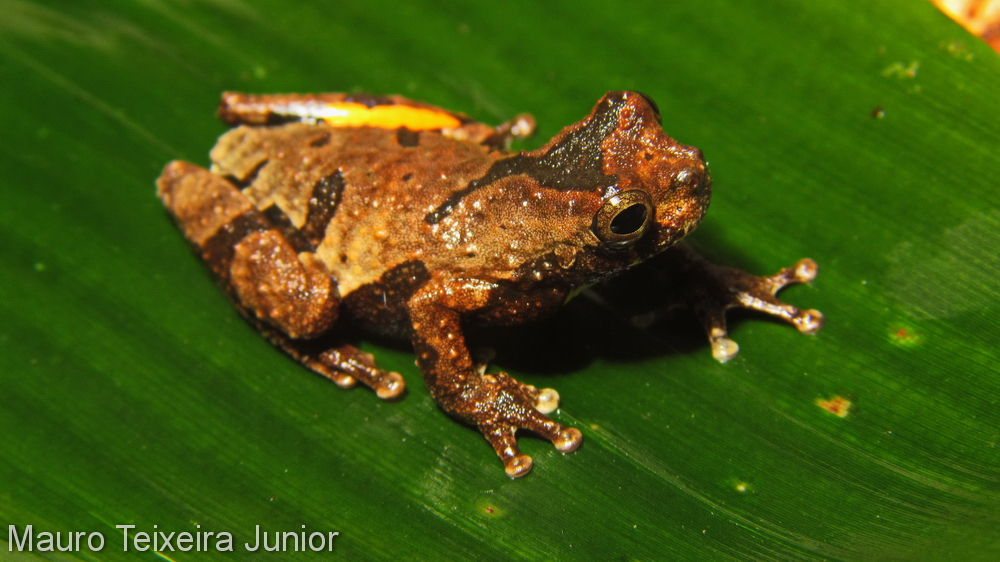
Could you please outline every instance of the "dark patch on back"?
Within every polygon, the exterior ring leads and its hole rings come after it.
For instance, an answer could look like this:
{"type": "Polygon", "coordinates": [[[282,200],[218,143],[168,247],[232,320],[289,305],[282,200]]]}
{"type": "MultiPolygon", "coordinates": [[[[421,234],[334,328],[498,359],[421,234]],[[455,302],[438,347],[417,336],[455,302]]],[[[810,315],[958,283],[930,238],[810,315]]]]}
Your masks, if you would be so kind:
{"type": "Polygon", "coordinates": [[[429,280],[430,276],[424,263],[418,260],[411,260],[400,264],[385,272],[377,281],[363,285],[344,297],[344,306],[352,316],[370,328],[388,335],[400,336],[405,335],[409,328],[407,304],[414,293],[418,290],[429,280]]]}
{"type": "Polygon", "coordinates": [[[269,160],[265,159],[255,165],[247,175],[243,178],[239,178],[232,175],[227,175],[226,178],[232,183],[242,190],[250,186],[256,179],[259,175],[260,171],[269,163],[269,160]]]}
{"type": "Polygon", "coordinates": [[[230,266],[232,262],[237,244],[252,233],[270,230],[271,226],[259,211],[252,209],[237,217],[222,227],[205,242],[200,247],[203,261],[209,265],[217,279],[222,282],[228,282],[230,273],[230,266]]]}
{"type": "Polygon", "coordinates": [[[307,238],[294,225],[281,208],[276,205],[272,205],[262,212],[264,218],[280,231],[296,252],[300,252],[313,251],[315,248],[307,238]]]}
{"type": "Polygon", "coordinates": [[[294,226],[281,208],[276,205],[272,205],[265,209],[262,213],[267,220],[280,229],[284,230],[290,228],[294,229],[294,226]]]}
{"type": "Polygon", "coordinates": [[[396,130],[396,139],[399,145],[403,147],[415,147],[419,146],[419,140],[420,136],[419,132],[411,130],[405,127],[401,127],[396,130]]]}
{"type": "Polygon", "coordinates": [[[309,201],[306,222],[300,232],[314,249],[323,240],[328,224],[335,214],[340,203],[345,184],[344,178],[339,170],[322,178],[315,184],[309,201]]]}
{"type": "Polygon", "coordinates": [[[454,192],[433,211],[427,214],[424,220],[429,224],[436,224],[449,215],[464,197],[503,178],[519,175],[530,177],[544,187],[564,191],[587,191],[610,186],[617,182],[617,176],[604,174],[601,144],[617,125],[622,105],[619,98],[607,98],[597,107],[591,120],[565,137],[541,156],[535,157],[520,154],[495,162],[483,176],[470,182],[467,186],[454,192]]]}
{"type": "Polygon", "coordinates": [[[315,148],[322,147],[329,144],[331,137],[330,133],[324,133],[311,141],[310,140],[309,146],[315,148]]]}

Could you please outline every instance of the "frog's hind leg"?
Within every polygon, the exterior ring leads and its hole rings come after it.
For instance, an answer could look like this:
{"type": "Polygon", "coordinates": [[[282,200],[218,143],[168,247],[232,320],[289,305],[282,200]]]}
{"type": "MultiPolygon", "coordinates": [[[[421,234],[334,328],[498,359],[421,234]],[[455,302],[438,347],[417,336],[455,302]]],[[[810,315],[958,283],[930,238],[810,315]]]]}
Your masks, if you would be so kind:
{"type": "Polygon", "coordinates": [[[513,119],[496,127],[492,127],[481,123],[471,121],[453,129],[445,129],[440,132],[445,136],[459,140],[482,144],[497,150],[504,150],[508,148],[512,141],[529,137],[535,132],[536,122],[532,115],[525,113],[518,115],[513,119]]]}
{"type": "Polygon", "coordinates": [[[532,135],[536,128],[536,121],[532,115],[526,113],[518,115],[513,119],[494,128],[492,134],[487,137],[482,143],[499,148],[507,148],[513,140],[523,139],[532,135]]]}
{"type": "Polygon", "coordinates": [[[327,378],[342,388],[347,389],[354,387],[359,381],[373,390],[379,398],[388,400],[400,396],[405,390],[405,380],[399,373],[382,370],[376,364],[372,355],[348,344],[331,346],[322,341],[314,340],[295,340],[282,333],[267,326],[258,327],[273,344],[280,348],[293,358],[317,373],[327,378]]]}
{"type": "Polygon", "coordinates": [[[336,320],[340,298],[336,283],[324,264],[310,251],[297,252],[279,228],[266,218],[233,183],[196,165],[183,162],[171,162],[158,180],[158,194],[189,240],[193,244],[244,315],[251,320],[276,344],[299,361],[342,386],[352,386],[357,379],[373,388],[381,398],[391,398],[404,390],[402,376],[377,369],[371,356],[351,346],[336,347],[313,353],[303,353],[298,342],[311,340],[328,331],[336,320]]]}

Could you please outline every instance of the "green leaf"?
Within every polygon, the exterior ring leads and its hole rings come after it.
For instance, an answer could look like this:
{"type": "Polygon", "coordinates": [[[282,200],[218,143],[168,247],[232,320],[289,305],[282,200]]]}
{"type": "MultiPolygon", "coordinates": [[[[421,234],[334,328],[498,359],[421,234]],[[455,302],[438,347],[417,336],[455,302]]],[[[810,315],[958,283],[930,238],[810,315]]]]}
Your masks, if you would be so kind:
{"type": "Polygon", "coordinates": [[[120,524],[142,531],[233,533],[233,551],[163,552],[172,560],[327,559],[329,552],[247,553],[254,530],[335,533],[333,555],[341,559],[656,560],[994,560],[1000,557],[1000,376],[996,367],[1000,294],[1000,133],[1000,64],[995,54],[924,2],[773,1],[420,3],[379,1],[295,4],[273,0],[58,2],[0,0],[0,315],[0,525],[43,532],[103,533],[103,551],[14,553],[0,544],[0,558],[15,560],[157,560],[157,554],[124,549],[120,524]],[[582,449],[564,457],[540,439],[521,439],[536,465],[531,476],[511,482],[481,436],[441,414],[422,385],[408,346],[362,339],[385,368],[401,371],[410,383],[406,399],[385,404],[365,389],[343,392],[282,356],[240,319],[182,239],[152,191],[164,163],[176,157],[207,165],[207,150],[224,128],[212,115],[220,92],[362,91],[405,94],[495,124],[529,110],[541,125],[532,147],[584,116],[604,91],[640,89],[658,102],[668,134],[704,150],[713,168],[714,205],[691,243],[720,262],[767,274],[808,255],[821,265],[817,282],[785,291],[785,300],[825,312],[828,325],[814,338],[751,315],[731,325],[742,354],[724,366],[713,361],[694,321],[683,315],[636,330],[617,302],[579,299],[550,322],[480,336],[498,350],[497,366],[532,384],[557,387],[563,399],[557,418],[585,432],[582,449]],[[853,402],[844,418],[817,405],[838,396],[853,402]]]}

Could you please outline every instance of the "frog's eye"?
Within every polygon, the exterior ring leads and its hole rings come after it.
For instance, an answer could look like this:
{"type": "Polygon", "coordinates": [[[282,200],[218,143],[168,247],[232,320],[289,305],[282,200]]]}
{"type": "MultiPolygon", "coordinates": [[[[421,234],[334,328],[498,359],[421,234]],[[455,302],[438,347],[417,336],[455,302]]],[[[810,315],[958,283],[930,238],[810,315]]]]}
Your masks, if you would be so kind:
{"type": "Polygon", "coordinates": [[[592,230],[598,238],[610,248],[617,249],[625,248],[641,238],[651,221],[653,214],[653,208],[651,198],[645,191],[637,190],[629,190],[617,194],[607,199],[595,215],[592,226],[592,230]]]}

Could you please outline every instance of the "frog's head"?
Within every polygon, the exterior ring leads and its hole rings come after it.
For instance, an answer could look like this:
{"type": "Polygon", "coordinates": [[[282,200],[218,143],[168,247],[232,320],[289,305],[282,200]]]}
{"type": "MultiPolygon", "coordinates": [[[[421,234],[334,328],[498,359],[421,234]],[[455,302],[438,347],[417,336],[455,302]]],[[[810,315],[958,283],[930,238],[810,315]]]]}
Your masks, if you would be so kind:
{"type": "Polygon", "coordinates": [[[541,161],[548,160],[553,174],[547,181],[575,194],[577,212],[585,211],[591,219],[578,240],[572,267],[583,281],[600,278],[642,261],[674,244],[696,228],[709,205],[711,179],[701,151],[677,142],[664,133],[659,112],[653,101],[643,94],[635,92],[610,92],[600,100],[586,119],[565,129],[545,146],[534,152],[541,161]]]}
{"type": "Polygon", "coordinates": [[[624,253],[635,259],[644,259],[672,245],[694,230],[701,220],[709,204],[711,182],[706,163],[699,149],[681,144],[664,133],[658,108],[652,100],[643,94],[634,92],[613,92],[605,95],[585,122],[600,123],[604,133],[601,140],[601,158],[604,175],[613,179],[601,192],[601,205],[595,214],[591,231],[603,249],[611,253],[624,253]]]}
{"type": "Polygon", "coordinates": [[[696,227],[709,204],[710,180],[701,151],[678,143],[663,132],[657,107],[647,96],[634,92],[614,92],[604,95],[587,118],[564,129],[541,148],[496,160],[485,174],[469,182],[426,215],[425,220],[443,240],[475,240],[477,247],[468,251],[463,267],[487,269],[490,273],[510,267],[518,271],[514,277],[535,281],[555,276],[575,285],[591,283],[642,261],[676,243],[696,227]],[[484,266],[482,248],[490,248],[493,261],[484,266]]]}

